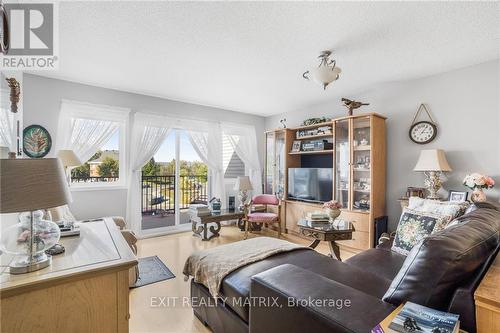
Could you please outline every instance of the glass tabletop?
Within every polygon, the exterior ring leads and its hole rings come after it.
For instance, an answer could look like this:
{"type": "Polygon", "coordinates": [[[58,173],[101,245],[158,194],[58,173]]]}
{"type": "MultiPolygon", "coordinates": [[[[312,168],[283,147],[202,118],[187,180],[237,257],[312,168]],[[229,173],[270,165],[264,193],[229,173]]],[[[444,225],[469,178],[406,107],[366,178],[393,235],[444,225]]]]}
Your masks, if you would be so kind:
{"type": "Polygon", "coordinates": [[[299,227],[313,229],[325,232],[347,232],[352,231],[351,223],[345,220],[339,219],[329,222],[316,222],[304,219],[301,219],[297,224],[299,227]]]}
{"type": "Polygon", "coordinates": [[[245,213],[237,208],[235,209],[222,209],[218,211],[211,211],[210,217],[211,216],[215,216],[230,215],[237,214],[241,214],[245,213]]]}

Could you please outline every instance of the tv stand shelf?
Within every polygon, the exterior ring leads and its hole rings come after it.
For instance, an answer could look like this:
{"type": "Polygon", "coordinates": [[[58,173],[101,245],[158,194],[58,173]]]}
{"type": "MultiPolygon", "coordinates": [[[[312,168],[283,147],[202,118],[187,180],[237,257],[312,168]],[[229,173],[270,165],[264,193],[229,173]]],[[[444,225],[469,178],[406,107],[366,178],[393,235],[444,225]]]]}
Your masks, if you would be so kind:
{"type": "Polygon", "coordinates": [[[278,195],[284,199],[283,206],[285,231],[299,235],[297,224],[307,213],[323,209],[322,204],[296,200],[287,197],[289,190],[289,168],[331,168],[333,176],[332,187],[332,198],[342,203],[340,218],[350,221],[355,229],[352,240],[339,241],[339,245],[349,252],[357,252],[371,248],[376,244],[375,219],[386,215],[385,202],[386,142],[385,117],[375,113],[368,113],[335,118],[320,124],[275,130],[266,133],[266,182],[265,193],[278,195]],[[334,144],[332,149],[317,151],[305,151],[291,152],[295,140],[313,140],[322,138],[334,144]],[[315,128],[331,126],[331,133],[314,132],[315,128]],[[364,206],[368,209],[359,209],[364,206]]]}
{"type": "Polygon", "coordinates": [[[329,133],[327,134],[322,134],[312,135],[306,136],[296,137],[296,140],[311,140],[319,138],[325,138],[329,137],[331,138],[333,137],[333,133],[329,133]]]}
{"type": "Polygon", "coordinates": [[[333,150],[322,150],[320,151],[306,151],[294,152],[290,152],[287,154],[292,155],[306,155],[323,154],[331,154],[335,151],[333,150]]]}

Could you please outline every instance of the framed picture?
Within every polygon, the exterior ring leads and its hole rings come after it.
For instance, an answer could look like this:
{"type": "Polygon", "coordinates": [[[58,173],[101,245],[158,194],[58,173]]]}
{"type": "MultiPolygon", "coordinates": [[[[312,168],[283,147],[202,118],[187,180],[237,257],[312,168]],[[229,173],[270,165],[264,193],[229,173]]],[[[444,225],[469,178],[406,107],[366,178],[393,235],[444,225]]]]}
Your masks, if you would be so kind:
{"type": "Polygon", "coordinates": [[[467,200],[468,192],[458,191],[449,191],[449,195],[448,200],[450,202],[464,202],[467,200]]]}
{"type": "Polygon", "coordinates": [[[43,127],[39,125],[30,125],[23,130],[23,150],[25,154],[29,157],[34,158],[41,158],[47,155],[51,149],[52,142],[51,137],[48,131],[43,127]]]}
{"type": "Polygon", "coordinates": [[[235,209],[235,196],[229,196],[228,199],[229,200],[228,205],[228,210],[230,211],[234,211],[235,209]]]}
{"type": "Polygon", "coordinates": [[[291,151],[294,152],[300,152],[301,150],[301,141],[299,140],[295,140],[292,145],[292,147],[291,151]]]}

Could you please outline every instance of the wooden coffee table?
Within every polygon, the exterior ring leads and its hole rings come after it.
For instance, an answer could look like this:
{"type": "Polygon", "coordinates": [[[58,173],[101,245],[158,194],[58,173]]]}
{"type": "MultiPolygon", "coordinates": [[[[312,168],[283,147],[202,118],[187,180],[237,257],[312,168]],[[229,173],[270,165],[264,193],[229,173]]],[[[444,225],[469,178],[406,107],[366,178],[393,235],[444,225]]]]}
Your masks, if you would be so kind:
{"type": "MultiPolygon", "coordinates": [[[[238,220],[237,225],[242,231],[245,231],[245,223],[243,220],[244,212],[237,209],[232,210],[224,209],[219,212],[213,212],[209,215],[203,216],[190,216],[190,220],[192,225],[193,236],[197,236],[201,237],[203,241],[208,241],[215,237],[219,237],[219,231],[221,230],[221,226],[220,222],[234,220],[238,220]]],[[[251,212],[257,212],[266,211],[266,207],[261,206],[253,208],[251,212]]],[[[255,227],[253,231],[257,230],[255,227]]],[[[253,224],[251,228],[254,228],[253,224]]]]}
{"type": "Polygon", "coordinates": [[[321,223],[313,222],[305,220],[300,220],[297,224],[299,228],[302,235],[313,238],[313,242],[308,246],[314,249],[322,241],[328,241],[331,253],[330,256],[337,259],[341,262],[340,251],[339,247],[336,243],[336,241],[341,240],[348,240],[352,239],[352,233],[354,230],[353,226],[351,225],[350,229],[340,229],[336,227],[333,223],[321,223]]]}
{"type": "Polygon", "coordinates": [[[244,216],[244,212],[237,210],[228,210],[226,209],[219,212],[213,212],[209,215],[203,216],[190,216],[190,218],[192,225],[193,236],[197,236],[201,237],[203,241],[208,241],[215,237],[219,237],[219,232],[221,229],[220,221],[239,220],[244,216]]]}

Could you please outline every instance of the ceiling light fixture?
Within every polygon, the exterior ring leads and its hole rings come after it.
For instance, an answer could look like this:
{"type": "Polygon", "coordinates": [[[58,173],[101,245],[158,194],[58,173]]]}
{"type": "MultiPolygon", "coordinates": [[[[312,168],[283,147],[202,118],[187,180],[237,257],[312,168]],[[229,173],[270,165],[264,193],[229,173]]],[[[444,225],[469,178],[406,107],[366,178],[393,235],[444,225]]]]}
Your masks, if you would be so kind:
{"type": "Polygon", "coordinates": [[[318,67],[309,71],[304,72],[302,76],[309,81],[311,78],[317,83],[322,85],[324,90],[326,90],[326,87],[332,82],[337,80],[341,71],[340,67],[336,67],[336,61],[329,58],[332,52],[327,50],[328,51],[324,51],[319,55],[320,63],[318,67]]]}

